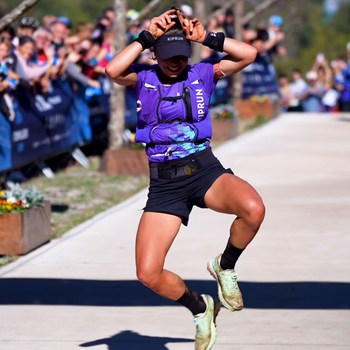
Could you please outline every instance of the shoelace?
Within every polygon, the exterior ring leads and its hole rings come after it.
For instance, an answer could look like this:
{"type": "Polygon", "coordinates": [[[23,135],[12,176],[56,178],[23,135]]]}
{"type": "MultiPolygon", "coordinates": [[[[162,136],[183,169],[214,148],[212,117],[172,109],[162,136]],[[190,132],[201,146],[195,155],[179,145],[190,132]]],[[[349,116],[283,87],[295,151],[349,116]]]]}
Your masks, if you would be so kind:
{"type": "Polygon", "coordinates": [[[239,293],[239,288],[237,282],[237,278],[238,274],[232,270],[224,270],[222,273],[224,274],[226,278],[222,280],[225,287],[229,289],[234,291],[234,293],[239,293]]]}

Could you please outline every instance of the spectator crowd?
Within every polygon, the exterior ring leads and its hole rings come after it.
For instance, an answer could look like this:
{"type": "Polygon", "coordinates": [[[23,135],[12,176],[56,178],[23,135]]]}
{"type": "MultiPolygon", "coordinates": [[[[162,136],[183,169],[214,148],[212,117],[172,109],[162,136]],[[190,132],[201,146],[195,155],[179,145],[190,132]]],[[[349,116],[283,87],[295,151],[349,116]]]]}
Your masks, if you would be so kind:
{"type": "MultiPolygon", "coordinates": [[[[116,34],[113,30],[115,15],[113,8],[106,8],[94,24],[82,22],[75,25],[76,32],[72,35],[73,22],[64,16],[45,15],[40,22],[32,17],[22,17],[16,30],[11,25],[0,32],[0,107],[3,114],[11,121],[15,117],[11,103],[11,92],[19,86],[37,93],[50,92],[51,80],[60,77],[67,77],[73,82],[78,82],[86,88],[86,100],[101,90],[99,76],[105,75],[105,67],[113,56],[113,42],[116,34]]],[[[285,36],[282,30],[283,20],[278,14],[269,18],[268,25],[260,24],[254,30],[247,24],[242,29],[243,40],[255,46],[258,51],[257,61],[264,62],[271,84],[267,99],[278,100],[285,111],[350,111],[350,56],[350,42],[347,47],[348,57],[335,59],[329,65],[323,55],[319,54],[312,69],[306,74],[306,82],[298,69],[293,72],[293,80],[290,84],[288,77],[284,75],[280,76],[277,82],[273,61],[276,56],[284,56],[287,52],[281,44],[285,36]]],[[[230,8],[223,14],[210,18],[206,28],[211,31],[223,31],[227,37],[234,37],[234,14],[230,8]]],[[[129,29],[127,36],[129,42],[133,41],[143,29],[147,29],[150,21],[146,19],[129,29]]],[[[135,63],[154,64],[155,58],[150,50],[144,50],[135,63]]],[[[221,58],[220,54],[202,46],[201,60],[217,60],[221,58]]],[[[181,9],[184,16],[193,17],[193,12],[191,6],[183,5],[181,9]]],[[[127,13],[127,20],[132,21],[138,17],[138,12],[130,9],[127,13]]],[[[267,78],[255,73],[254,79],[264,84],[267,78]]],[[[260,94],[257,88],[252,96],[260,94]]],[[[212,14],[218,9],[213,7],[212,14]]]]}
{"type": "Polygon", "coordinates": [[[279,81],[281,98],[280,102],[284,111],[324,112],[350,112],[350,42],[346,45],[347,57],[339,57],[328,63],[323,53],[317,54],[313,67],[308,71],[304,80],[301,71],[296,69],[293,72],[291,83],[286,75],[279,75],[279,81]]]}

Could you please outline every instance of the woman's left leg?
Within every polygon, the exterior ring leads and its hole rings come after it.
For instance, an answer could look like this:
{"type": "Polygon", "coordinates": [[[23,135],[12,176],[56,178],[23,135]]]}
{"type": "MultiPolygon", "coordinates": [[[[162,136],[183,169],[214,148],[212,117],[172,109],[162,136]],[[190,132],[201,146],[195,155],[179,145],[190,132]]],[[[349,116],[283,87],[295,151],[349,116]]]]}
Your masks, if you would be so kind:
{"type": "Polygon", "coordinates": [[[257,233],[264,218],[265,212],[265,208],[262,199],[253,187],[245,181],[234,175],[230,174],[222,174],[213,184],[207,192],[204,199],[207,207],[218,212],[229,214],[234,214],[238,217],[234,221],[230,229],[230,240],[233,245],[240,249],[244,249],[251,241],[257,233]]]}
{"type": "Polygon", "coordinates": [[[208,270],[218,282],[218,290],[220,300],[225,307],[232,311],[237,311],[243,309],[243,299],[237,283],[237,276],[234,269],[236,262],[243,251],[252,240],[258,231],[265,215],[265,208],[261,198],[254,188],[245,181],[234,175],[230,174],[222,174],[213,184],[207,192],[204,199],[207,207],[211,209],[222,213],[233,214],[237,216],[230,228],[230,237],[226,248],[223,254],[208,262],[208,270]]]}

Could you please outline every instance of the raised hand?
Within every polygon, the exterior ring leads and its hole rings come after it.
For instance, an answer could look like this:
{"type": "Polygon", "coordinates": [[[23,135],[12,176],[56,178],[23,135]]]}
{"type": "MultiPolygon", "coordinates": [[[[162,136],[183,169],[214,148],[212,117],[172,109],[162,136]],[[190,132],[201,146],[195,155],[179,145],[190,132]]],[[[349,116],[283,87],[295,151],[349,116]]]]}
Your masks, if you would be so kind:
{"type": "Polygon", "coordinates": [[[148,31],[153,35],[153,37],[157,39],[161,37],[164,33],[175,25],[175,22],[171,19],[170,15],[175,13],[175,9],[164,12],[161,16],[152,18],[148,31]]]}
{"type": "Polygon", "coordinates": [[[180,11],[178,10],[177,9],[176,13],[178,17],[184,31],[187,39],[195,42],[202,43],[204,42],[206,32],[202,24],[199,20],[200,19],[196,18],[189,20],[183,17],[180,11]]]}

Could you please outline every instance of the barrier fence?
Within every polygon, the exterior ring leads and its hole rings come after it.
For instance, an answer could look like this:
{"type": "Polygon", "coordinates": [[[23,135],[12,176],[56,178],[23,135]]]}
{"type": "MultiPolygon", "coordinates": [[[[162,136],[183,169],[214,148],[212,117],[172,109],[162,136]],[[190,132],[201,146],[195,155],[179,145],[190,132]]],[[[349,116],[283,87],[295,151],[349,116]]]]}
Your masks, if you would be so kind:
{"type": "Polygon", "coordinates": [[[0,171],[4,171],[17,168],[41,159],[45,159],[90,142],[103,128],[105,131],[109,118],[110,81],[102,77],[100,81],[102,89],[99,95],[92,96],[88,101],[85,97],[85,87],[77,85],[78,90],[74,91],[69,81],[65,79],[52,80],[50,90],[47,94],[34,93],[20,87],[13,93],[13,103],[16,116],[12,123],[0,111],[0,171]]]}

